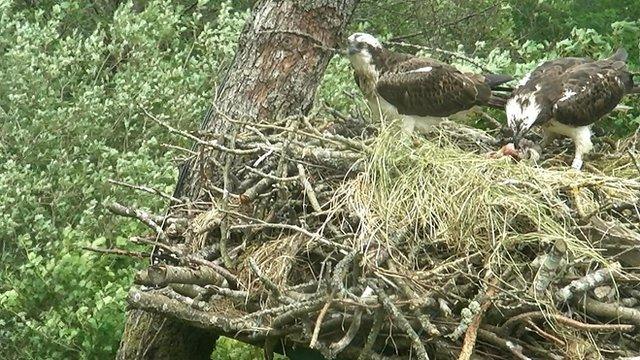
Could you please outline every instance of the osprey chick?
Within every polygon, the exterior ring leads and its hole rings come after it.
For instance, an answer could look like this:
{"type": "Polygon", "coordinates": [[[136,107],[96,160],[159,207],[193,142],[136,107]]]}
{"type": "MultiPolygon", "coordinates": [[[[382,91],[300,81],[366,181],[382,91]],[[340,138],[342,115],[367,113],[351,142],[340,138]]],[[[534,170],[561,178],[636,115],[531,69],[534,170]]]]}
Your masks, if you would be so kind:
{"type": "Polygon", "coordinates": [[[535,125],[541,125],[543,129],[543,148],[559,135],[571,138],[575,145],[575,154],[572,164],[573,168],[579,170],[583,164],[583,156],[592,149],[590,126],[616,107],[626,93],[635,92],[632,76],[626,66],[627,52],[620,48],[616,53],[606,59],[596,61],[588,58],[567,57],[545,62],[523,78],[506,104],[506,109],[508,125],[514,134],[514,144],[535,125]]]}
{"type": "Polygon", "coordinates": [[[354,70],[356,82],[368,101],[370,108],[375,116],[382,115],[403,119],[403,128],[411,133],[415,125],[426,127],[436,124],[444,118],[470,109],[477,105],[486,105],[504,108],[505,100],[492,95],[491,88],[511,80],[511,77],[502,75],[482,75],[470,73],[464,73],[449,65],[432,59],[418,57],[413,55],[388,51],[374,36],[364,33],[355,33],[348,37],[348,56],[354,70]]]}

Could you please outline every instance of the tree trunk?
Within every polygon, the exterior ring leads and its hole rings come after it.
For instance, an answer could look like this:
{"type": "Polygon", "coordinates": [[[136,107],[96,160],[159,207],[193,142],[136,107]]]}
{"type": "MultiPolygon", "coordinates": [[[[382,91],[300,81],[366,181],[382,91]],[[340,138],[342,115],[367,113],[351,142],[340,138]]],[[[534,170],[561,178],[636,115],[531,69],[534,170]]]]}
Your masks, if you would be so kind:
{"type": "MultiPolygon", "coordinates": [[[[225,120],[226,116],[236,119],[258,119],[267,120],[307,113],[312,106],[316,89],[328,63],[334,53],[333,49],[343,38],[343,32],[358,0],[306,0],[300,1],[264,0],[257,3],[240,36],[238,49],[234,60],[218,90],[215,102],[203,121],[202,128],[220,135],[219,142],[224,143],[225,135],[234,134],[234,123],[225,120]]],[[[127,320],[117,359],[208,359],[215,345],[216,335],[182,324],[175,320],[138,310],[128,310],[127,320]]],[[[205,173],[205,164],[194,163],[183,166],[175,194],[194,200],[200,198],[200,184],[205,173]]],[[[211,154],[215,157],[224,158],[225,154],[211,154]]]]}

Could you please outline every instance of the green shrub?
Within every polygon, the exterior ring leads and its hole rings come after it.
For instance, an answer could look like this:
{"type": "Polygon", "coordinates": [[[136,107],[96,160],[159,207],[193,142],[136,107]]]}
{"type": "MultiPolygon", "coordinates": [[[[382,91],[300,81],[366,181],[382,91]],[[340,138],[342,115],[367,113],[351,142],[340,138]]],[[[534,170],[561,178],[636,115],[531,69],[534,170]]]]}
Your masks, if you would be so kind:
{"type": "Polygon", "coordinates": [[[78,22],[85,3],[72,1],[58,2],[34,8],[24,8],[10,1],[0,1],[0,174],[0,239],[2,246],[0,277],[0,358],[96,359],[113,358],[122,332],[124,299],[134,271],[140,264],[125,258],[104,257],[81,250],[83,246],[132,248],[125,239],[148,231],[135,222],[116,218],[105,211],[105,205],[115,199],[160,213],[167,205],[157,198],[108,185],[109,178],[153,186],[167,192],[172,192],[176,175],[174,156],[179,155],[164,148],[163,143],[187,144],[184,140],[175,138],[145,116],[143,107],[171,124],[186,129],[196,129],[212,95],[217,74],[232,57],[236,38],[247,14],[233,10],[229,1],[219,4],[215,19],[204,17],[204,6],[186,13],[185,7],[166,0],[149,1],[144,11],[135,12],[131,1],[116,8],[102,21],[92,25],[69,27],[69,23],[78,22]]]}
{"type": "MultiPolygon", "coordinates": [[[[189,1],[149,0],[143,9],[132,2],[44,1],[33,2],[0,0],[0,215],[0,358],[93,359],[114,358],[124,323],[125,296],[135,269],[146,264],[125,258],[101,256],[81,250],[83,246],[116,247],[143,252],[126,241],[128,237],[149,232],[143,225],[109,215],[104,206],[114,200],[160,213],[167,207],[159,198],[108,185],[109,178],[151,186],[170,193],[176,181],[176,165],[172,158],[186,155],[167,150],[163,143],[190,146],[185,140],[171,135],[145,115],[143,108],[176,127],[188,130],[196,129],[213,94],[218,75],[233,56],[236,39],[246,17],[249,1],[189,1]]],[[[582,0],[567,2],[545,1],[519,2],[501,8],[489,32],[487,24],[464,40],[465,48],[457,45],[463,26],[450,33],[438,32],[438,43],[470,56],[491,70],[521,76],[543,60],[561,56],[606,56],[621,44],[630,51],[632,68],[638,69],[640,54],[638,39],[640,24],[632,15],[635,8],[626,12],[609,0],[607,10],[599,12],[594,29],[586,29],[585,12],[579,9],[582,0]],[[537,9],[556,15],[531,19],[552,24],[529,37],[522,35],[532,33],[522,15],[537,9]],[[576,17],[565,17],[565,11],[575,11],[576,17]]],[[[342,111],[365,106],[354,82],[350,66],[344,58],[333,58],[318,92],[318,103],[326,102],[342,111]],[[355,101],[344,93],[356,93],[355,101]]],[[[423,23],[398,22],[392,11],[367,5],[359,14],[368,20],[353,26],[358,30],[378,29],[387,40],[393,31],[422,30],[423,23]]],[[[627,134],[640,124],[640,100],[631,98],[624,101],[635,110],[614,114],[601,124],[610,134],[627,134]]],[[[262,357],[259,350],[222,338],[213,359],[250,359],[262,357]]],[[[457,8],[448,21],[468,11],[477,11],[488,3],[483,1],[457,8]]],[[[456,65],[477,71],[471,64],[456,60],[456,65]]],[[[398,10],[413,12],[411,6],[401,5],[398,10]]]]}

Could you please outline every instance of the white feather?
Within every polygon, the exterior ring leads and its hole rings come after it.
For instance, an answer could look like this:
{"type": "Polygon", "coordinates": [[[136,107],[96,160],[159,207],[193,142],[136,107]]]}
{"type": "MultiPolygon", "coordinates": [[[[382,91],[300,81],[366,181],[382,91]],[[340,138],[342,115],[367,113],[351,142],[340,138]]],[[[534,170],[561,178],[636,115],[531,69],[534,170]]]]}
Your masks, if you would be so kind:
{"type": "Polygon", "coordinates": [[[430,66],[426,66],[428,67],[424,67],[413,70],[406,72],[407,73],[418,73],[422,72],[427,73],[431,71],[432,71],[433,68],[430,66]]]}
{"type": "Polygon", "coordinates": [[[545,131],[569,137],[573,140],[575,147],[575,155],[572,163],[572,167],[577,170],[580,170],[583,164],[583,156],[591,150],[593,146],[591,140],[591,131],[590,126],[574,126],[563,124],[555,120],[553,120],[544,125],[545,131]]]}
{"type": "Polygon", "coordinates": [[[354,33],[348,37],[348,41],[354,43],[361,42],[366,43],[376,48],[382,48],[382,45],[378,39],[377,39],[373,36],[369,34],[363,33],[354,33]]]}
{"type": "Polygon", "coordinates": [[[568,99],[577,94],[576,92],[570,89],[565,89],[563,96],[557,101],[564,101],[568,99]]]}
{"type": "Polygon", "coordinates": [[[349,56],[349,58],[355,71],[359,74],[366,77],[370,77],[376,81],[378,77],[378,72],[372,62],[372,57],[368,50],[363,50],[349,56]]]}
{"type": "Polygon", "coordinates": [[[519,82],[517,85],[518,87],[523,86],[528,82],[531,76],[531,73],[527,73],[519,82]]]}
{"type": "Polygon", "coordinates": [[[506,110],[508,125],[513,129],[519,127],[524,130],[530,128],[536,120],[542,109],[535,99],[537,91],[528,93],[520,94],[508,100],[506,106],[506,110]],[[522,107],[521,103],[526,103],[526,105],[522,107]]]}

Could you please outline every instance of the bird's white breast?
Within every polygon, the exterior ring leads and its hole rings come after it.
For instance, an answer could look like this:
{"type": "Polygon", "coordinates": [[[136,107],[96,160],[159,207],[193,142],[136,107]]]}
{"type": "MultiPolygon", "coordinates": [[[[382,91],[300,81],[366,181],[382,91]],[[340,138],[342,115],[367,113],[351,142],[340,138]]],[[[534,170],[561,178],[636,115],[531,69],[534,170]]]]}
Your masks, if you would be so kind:
{"type": "Polygon", "coordinates": [[[530,128],[538,117],[542,109],[541,105],[536,102],[537,91],[528,93],[520,94],[508,100],[505,108],[509,125],[512,126],[516,123],[519,122],[522,128],[530,128]]]}

